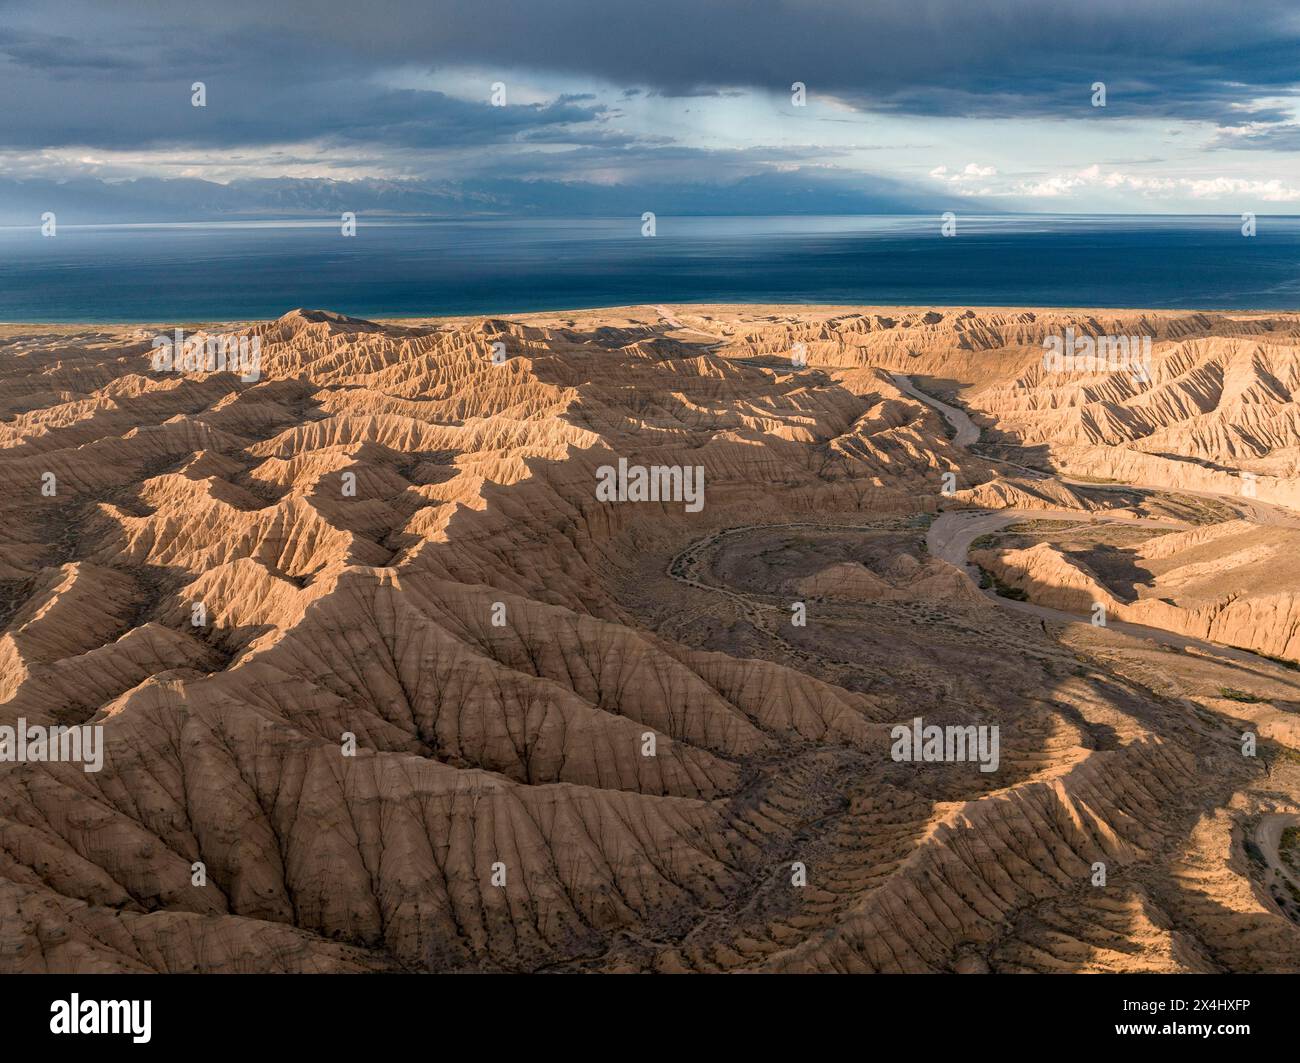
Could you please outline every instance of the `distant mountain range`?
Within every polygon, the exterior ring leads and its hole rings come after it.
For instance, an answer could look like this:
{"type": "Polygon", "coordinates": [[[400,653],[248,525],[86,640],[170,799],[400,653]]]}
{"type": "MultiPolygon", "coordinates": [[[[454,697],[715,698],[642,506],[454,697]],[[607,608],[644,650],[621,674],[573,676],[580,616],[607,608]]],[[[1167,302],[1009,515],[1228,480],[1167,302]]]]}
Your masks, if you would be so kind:
{"type": "Polygon", "coordinates": [[[957,196],[937,196],[888,179],[815,175],[795,171],[747,177],[730,184],[641,183],[634,186],[506,179],[460,184],[417,180],[282,178],[236,180],[228,183],[186,178],[143,178],[115,181],[87,177],[68,180],[0,178],[0,225],[39,225],[42,213],[53,210],[64,225],[233,219],[259,217],[311,217],[344,212],[450,217],[591,216],[639,215],[646,210],[667,215],[710,215],[916,213],[978,207],[977,201],[957,196]]]}

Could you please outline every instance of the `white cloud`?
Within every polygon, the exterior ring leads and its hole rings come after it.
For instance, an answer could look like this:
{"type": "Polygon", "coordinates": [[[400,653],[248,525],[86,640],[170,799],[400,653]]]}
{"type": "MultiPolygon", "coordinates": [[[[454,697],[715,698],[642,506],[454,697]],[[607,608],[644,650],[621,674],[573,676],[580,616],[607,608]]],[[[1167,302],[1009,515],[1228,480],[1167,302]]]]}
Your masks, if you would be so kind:
{"type": "MultiPolygon", "coordinates": [[[[946,165],[937,166],[929,172],[929,177],[955,185],[962,186],[963,192],[973,192],[968,183],[973,181],[984,180],[999,174],[995,166],[982,166],[971,161],[964,168],[957,172],[950,173],[946,165]]],[[[985,194],[983,189],[980,194],[985,194]]]]}
{"type": "Polygon", "coordinates": [[[1221,178],[1206,180],[1183,181],[1179,183],[1187,188],[1194,198],[1218,198],[1226,196],[1255,198],[1268,202],[1289,202],[1300,200],[1300,188],[1284,185],[1277,179],[1265,181],[1221,178]]]}
{"type": "Polygon", "coordinates": [[[1037,198],[1053,198],[1068,197],[1081,190],[1104,190],[1136,193],[1147,198],[1165,199],[1178,196],[1207,200],[1230,198],[1237,201],[1250,199],[1268,202],[1291,202],[1300,200],[1300,187],[1284,184],[1280,179],[1262,180],[1219,177],[1204,179],[1146,176],[1116,171],[1103,172],[1096,164],[1077,171],[1053,175],[1043,179],[1013,184],[997,194],[1037,198]]]}

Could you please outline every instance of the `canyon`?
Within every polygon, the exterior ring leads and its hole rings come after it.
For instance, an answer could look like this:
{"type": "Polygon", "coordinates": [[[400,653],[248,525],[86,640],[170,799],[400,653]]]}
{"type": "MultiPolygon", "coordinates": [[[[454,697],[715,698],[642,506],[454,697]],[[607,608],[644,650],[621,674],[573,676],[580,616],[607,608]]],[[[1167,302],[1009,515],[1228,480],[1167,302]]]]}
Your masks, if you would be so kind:
{"type": "Polygon", "coordinates": [[[155,340],[178,326],[0,325],[0,726],[102,726],[102,770],[64,762],[0,763],[0,972],[608,971],[612,972],[1300,971],[1300,906],[1289,833],[1300,806],[1300,313],[677,304],[494,317],[368,320],[303,308],[269,321],[193,324],[258,353],[257,373],[155,370],[155,340]],[[997,767],[891,758],[891,730],[919,719],[942,728],[997,727],[997,767]],[[1100,369],[1052,373],[1042,356],[1063,334],[1150,337],[1151,379],[1100,369]],[[682,491],[599,490],[614,469],[692,472],[682,491]]]}

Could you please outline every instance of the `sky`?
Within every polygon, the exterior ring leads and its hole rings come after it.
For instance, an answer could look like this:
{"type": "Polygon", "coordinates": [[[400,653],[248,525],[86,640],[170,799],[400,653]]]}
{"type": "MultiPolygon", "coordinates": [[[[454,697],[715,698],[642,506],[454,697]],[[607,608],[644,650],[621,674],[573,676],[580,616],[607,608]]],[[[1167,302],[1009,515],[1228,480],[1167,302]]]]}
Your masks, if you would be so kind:
{"type": "Polygon", "coordinates": [[[82,217],[150,218],[343,208],[489,215],[612,212],[820,213],[960,210],[1155,213],[1300,213],[1300,5],[1293,0],[1226,4],[1219,0],[633,0],[371,0],[0,0],[0,222],[57,199],[82,217]],[[203,82],[205,106],[194,107],[194,82],[203,82]]]}

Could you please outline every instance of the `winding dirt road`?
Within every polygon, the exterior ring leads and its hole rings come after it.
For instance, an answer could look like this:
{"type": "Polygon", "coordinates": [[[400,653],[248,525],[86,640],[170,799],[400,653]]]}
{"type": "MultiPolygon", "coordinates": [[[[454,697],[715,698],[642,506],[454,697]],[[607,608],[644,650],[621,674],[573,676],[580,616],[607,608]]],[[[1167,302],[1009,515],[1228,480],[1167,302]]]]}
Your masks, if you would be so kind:
{"type": "MultiPolygon", "coordinates": [[[[1176,490],[1178,494],[1215,500],[1229,500],[1243,512],[1249,520],[1259,524],[1300,528],[1300,514],[1281,505],[1259,501],[1246,496],[1183,488],[1172,489],[1166,485],[1129,483],[1104,483],[1057,476],[1018,463],[981,454],[980,460],[1015,468],[1035,480],[1052,480],[1069,486],[1101,491],[1134,490],[1161,492],[1176,490]]],[[[905,374],[891,373],[891,378],[901,390],[938,411],[955,430],[954,444],[967,449],[980,441],[981,431],[965,411],[947,404],[918,388],[905,374]]]]}
{"type": "MultiPolygon", "coordinates": [[[[1132,517],[1121,513],[1097,513],[1060,509],[1011,509],[1003,510],[946,510],[933,522],[926,538],[930,554],[958,567],[978,583],[978,573],[968,560],[969,550],[976,539],[1026,519],[1069,520],[1081,523],[1115,523],[1172,529],[1187,528],[1184,523],[1132,517]]],[[[1208,655],[1241,662],[1262,662],[1264,658],[1246,651],[1166,630],[1108,619],[1106,629],[1182,650],[1193,648],[1208,655]]],[[[890,374],[902,390],[935,409],[950,422],[956,433],[954,444],[967,449],[979,440],[979,429],[966,413],[916,388],[905,375],[890,374]]],[[[1300,517],[1279,506],[1229,495],[1178,489],[1178,493],[1229,500],[1245,510],[1258,523],[1300,525],[1300,517]]],[[[1074,614],[1000,596],[987,589],[985,595],[1003,607],[1045,619],[1074,624],[1091,624],[1091,620],[1074,614]]],[[[1100,485],[1061,478],[1060,483],[1091,488],[1162,491],[1169,488],[1134,484],[1100,485]]],[[[1052,478],[1037,470],[1030,470],[1039,480],[1052,478]]]]}
{"type": "Polygon", "coordinates": [[[978,442],[980,438],[980,430],[964,411],[944,403],[938,399],[919,390],[906,374],[890,373],[891,377],[898,387],[906,393],[939,411],[957,433],[953,441],[958,447],[967,448],[978,442]]]}
{"type": "MultiPolygon", "coordinates": [[[[980,575],[967,556],[975,540],[1023,520],[1065,520],[1081,524],[1116,523],[1173,530],[1188,528],[1184,522],[1133,517],[1125,513],[1045,508],[990,510],[968,509],[942,511],[926,533],[929,554],[961,569],[978,585],[980,575]]],[[[775,527],[839,528],[862,531],[860,526],[793,522],[781,525],[753,525],[723,529],[688,545],[668,562],[667,573],[674,580],[728,598],[752,624],[776,640],[786,652],[797,658],[818,660],[817,656],[790,644],[768,620],[772,604],[755,602],[750,596],[699,579],[697,566],[707,549],[728,535],[775,527]]],[[[1208,656],[1240,662],[1262,663],[1265,659],[1251,652],[1166,630],[1111,619],[1105,629],[1180,650],[1193,649],[1208,656]]],[[[954,445],[967,449],[980,441],[980,430],[966,412],[918,389],[905,374],[891,373],[891,377],[900,390],[937,410],[954,429],[954,445]]],[[[1231,501],[1259,523],[1300,525],[1300,516],[1280,506],[1228,495],[1178,489],[1180,493],[1231,501]]],[[[1000,596],[990,589],[983,594],[1003,608],[1059,623],[1092,625],[1090,618],[1000,596]]],[[[1094,489],[1166,491],[1167,487],[1133,484],[1097,484],[1060,478],[1057,482],[1094,489]]],[[[1026,471],[1037,480],[1053,479],[1049,474],[1010,462],[980,457],[1026,471]]],[[[678,322],[665,307],[655,306],[667,324],[675,328],[698,332],[678,322]]]]}
{"type": "Polygon", "coordinates": [[[681,323],[666,306],[652,303],[651,308],[656,311],[664,323],[674,330],[691,333],[707,337],[712,340],[716,341],[713,346],[727,343],[727,338],[681,323]]]}
{"type": "Polygon", "coordinates": [[[1254,840],[1264,859],[1272,871],[1291,885],[1295,890],[1300,891],[1300,876],[1281,859],[1279,850],[1282,833],[1289,827],[1300,826],[1300,815],[1281,813],[1264,815],[1254,831],[1254,840]]]}
{"type": "Polygon", "coordinates": [[[779,605],[700,579],[699,566],[709,549],[724,538],[757,530],[768,531],[775,529],[800,528],[820,530],[833,529],[863,532],[878,530],[869,526],[820,523],[801,521],[782,524],[756,524],[722,529],[691,543],[671,559],[666,570],[668,577],[697,589],[720,595],[732,602],[743,617],[755,628],[771,639],[792,657],[826,668],[855,668],[855,663],[820,655],[794,645],[781,634],[782,625],[789,623],[789,605],[779,605]]]}

